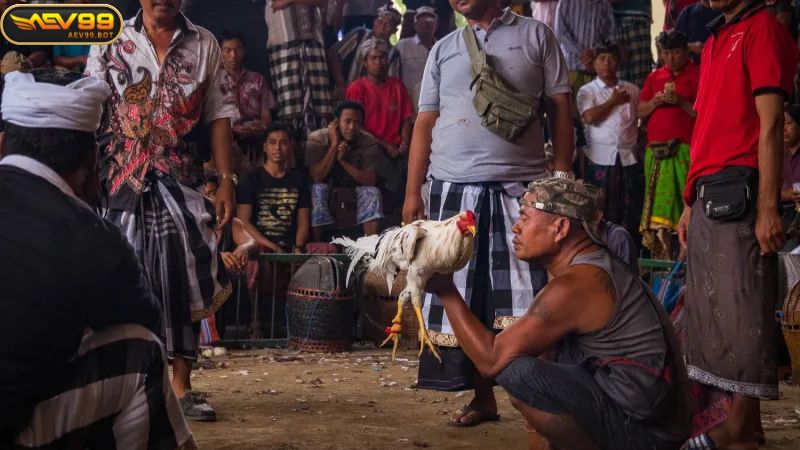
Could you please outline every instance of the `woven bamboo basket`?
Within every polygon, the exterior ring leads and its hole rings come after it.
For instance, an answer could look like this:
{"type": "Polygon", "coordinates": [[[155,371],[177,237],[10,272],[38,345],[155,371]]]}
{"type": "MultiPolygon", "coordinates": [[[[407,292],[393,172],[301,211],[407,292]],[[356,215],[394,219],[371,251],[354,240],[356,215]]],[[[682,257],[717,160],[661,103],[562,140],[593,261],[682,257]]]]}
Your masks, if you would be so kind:
{"type": "MultiPolygon", "coordinates": [[[[363,274],[361,295],[362,301],[362,320],[366,339],[379,346],[386,338],[385,328],[392,326],[391,322],[397,311],[397,298],[400,292],[404,289],[406,282],[405,272],[401,272],[396,278],[391,291],[388,290],[385,278],[367,272],[363,274]]],[[[419,349],[418,332],[418,323],[410,302],[405,305],[402,317],[402,330],[400,342],[398,347],[402,349],[419,349]]]]}
{"type": "Polygon", "coordinates": [[[350,350],[353,340],[353,330],[355,322],[355,303],[353,291],[345,286],[345,268],[341,262],[329,257],[317,256],[308,260],[296,271],[289,284],[286,307],[287,311],[289,340],[288,345],[290,349],[311,352],[340,352],[350,350]]]}
{"type": "Polygon", "coordinates": [[[785,302],[783,308],[782,331],[790,355],[793,375],[796,384],[800,379],[800,282],[797,282],[791,290],[785,302]]]}

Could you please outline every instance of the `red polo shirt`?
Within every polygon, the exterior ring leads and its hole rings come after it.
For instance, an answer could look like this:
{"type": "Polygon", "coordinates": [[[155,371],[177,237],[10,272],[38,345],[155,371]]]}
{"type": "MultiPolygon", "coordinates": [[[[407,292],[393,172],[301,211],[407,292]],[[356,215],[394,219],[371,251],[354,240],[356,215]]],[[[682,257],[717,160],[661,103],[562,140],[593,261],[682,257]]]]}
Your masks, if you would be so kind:
{"type": "Polygon", "coordinates": [[[723,16],[708,25],[714,32],[705,45],[702,56],[701,77],[695,109],[698,113],[691,148],[691,161],[684,198],[690,205],[694,199],[694,185],[698,178],[713,174],[727,166],[741,166],[758,167],[758,145],[760,124],[753,97],[764,93],[779,92],[786,96],[791,92],[798,59],[798,49],[789,32],[763,7],[763,3],[758,2],[750,5],[726,24],[723,16]]]}
{"type": "MultiPolygon", "coordinates": [[[[679,105],[662,105],[654,110],[650,117],[647,128],[648,132],[648,142],[664,142],[677,139],[686,144],[690,144],[696,120],[690,116],[679,105]]],[[[697,95],[700,76],[700,69],[694,62],[690,62],[676,77],[671,70],[665,66],[654,71],[647,77],[639,99],[644,102],[650,102],[656,94],[664,91],[664,87],[667,82],[674,82],[675,90],[678,95],[693,103],[697,95]]]]}
{"type": "Polygon", "coordinates": [[[412,117],[413,111],[409,95],[400,78],[388,77],[383,84],[374,84],[365,76],[351,83],[347,89],[345,96],[348,100],[360,101],[364,108],[364,128],[378,138],[392,144],[398,145],[402,143],[401,130],[403,121],[412,117]]]}

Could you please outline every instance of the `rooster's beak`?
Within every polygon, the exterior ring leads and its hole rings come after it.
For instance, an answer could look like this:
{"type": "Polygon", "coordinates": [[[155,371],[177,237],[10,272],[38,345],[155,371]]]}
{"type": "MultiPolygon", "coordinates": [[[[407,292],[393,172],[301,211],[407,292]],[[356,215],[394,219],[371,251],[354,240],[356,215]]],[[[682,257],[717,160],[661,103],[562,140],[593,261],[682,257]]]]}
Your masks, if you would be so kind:
{"type": "Polygon", "coordinates": [[[473,238],[476,234],[476,227],[475,225],[471,225],[467,227],[468,231],[472,234],[473,238]]]}

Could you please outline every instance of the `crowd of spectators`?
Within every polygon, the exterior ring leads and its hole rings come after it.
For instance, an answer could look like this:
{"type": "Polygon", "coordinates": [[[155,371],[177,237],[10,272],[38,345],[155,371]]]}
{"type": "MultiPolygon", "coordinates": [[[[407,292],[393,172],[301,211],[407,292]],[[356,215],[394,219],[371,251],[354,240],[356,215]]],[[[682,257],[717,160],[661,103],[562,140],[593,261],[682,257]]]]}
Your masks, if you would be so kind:
{"type": "MultiPolygon", "coordinates": [[[[251,42],[232,25],[217,36],[226,73],[225,84],[235,101],[240,116],[232,125],[234,136],[234,168],[242,180],[264,180],[269,158],[267,129],[271,123],[280,122],[277,129],[286,129],[290,144],[285,163],[290,173],[298,172],[298,190],[308,191],[312,206],[310,240],[326,239],[332,231],[357,226],[368,235],[400,222],[412,129],[416,117],[426,60],[436,41],[454,28],[454,15],[448,4],[433,0],[407,2],[404,16],[393,4],[376,1],[272,0],[265,2],[266,43],[251,42]],[[243,67],[247,49],[265,44],[268,58],[261,67],[243,67]],[[331,207],[338,200],[341,211],[331,207]]],[[[652,9],[650,0],[543,0],[524,5],[508,3],[514,11],[525,11],[549,26],[559,43],[570,72],[577,143],[575,173],[606,191],[605,219],[623,226],[645,250],[660,258],[677,257],[674,234],[682,209],[679,195],[685,183],[694,118],[693,103],[696,97],[703,46],[710,34],[707,24],[718,15],[705,0],[666,0],[663,34],[656,39],[658,53],[655,62],[651,50],[652,9]]],[[[49,66],[80,73],[86,69],[89,46],[18,46],[2,41],[3,71],[49,66]]],[[[790,0],[768,0],[768,8],[797,37],[799,15],[790,0]]],[[[272,242],[262,231],[255,238],[265,250],[304,251],[307,239],[272,242]]],[[[254,209],[253,223],[281,220],[277,211],[299,214],[298,204],[285,211],[273,205],[254,209]]],[[[259,197],[259,192],[246,192],[240,187],[239,202],[244,205],[259,197]]],[[[115,3],[124,11],[135,11],[136,2],[115,3]]],[[[788,203],[793,198],[786,188],[782,199],[788,203]]],[[[268,181],[254,184],[267,190],[268,181]]],[[[3,9],[17,2],[2,2],[3,9]]],[[[798,180],[784,180],[787,187],[798,180]]],[[[214,172],[213,161],[205,169],[214,172]]]]}

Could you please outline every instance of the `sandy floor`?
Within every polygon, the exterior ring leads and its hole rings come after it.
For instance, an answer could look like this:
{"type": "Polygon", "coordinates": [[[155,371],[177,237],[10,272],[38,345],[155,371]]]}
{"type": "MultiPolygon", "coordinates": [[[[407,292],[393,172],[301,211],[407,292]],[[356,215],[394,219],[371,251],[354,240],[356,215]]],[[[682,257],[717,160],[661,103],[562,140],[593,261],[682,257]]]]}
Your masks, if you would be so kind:
{"type": "MultiPolygon", "coordinates": [[[[418,390],[414,387],[417,361],[415,352],[404,352],[392,363],[388,351],[362,348],[346,354],[298,354],[282,350],[239,351],[203,362],[218,368],[196,371],[193,380],[195,390],[207,392],[221,419],[215,423],[193,423],[193,429],[201,448],[238,450],[371,449],[437,448],[444,449],[526,449],[526,437],[520,417],[511,407],[504,392],[497,388],[501,421],[469,429],[446,427],[445,423],[449,415],[470,400],[469,393],[446,393],[418,390]]],[[[764,422],[768,443],[763,449],[800,449],[800,417],[793,411],[800,403],[800,388],[782,385],[782,400],[763,404],[764,422]]]]}

